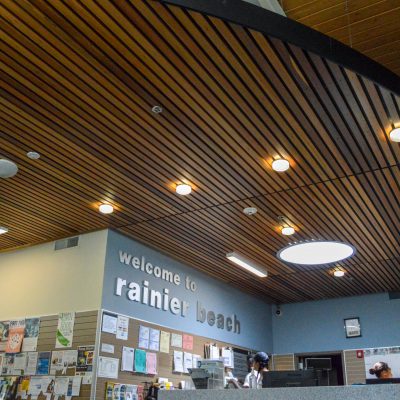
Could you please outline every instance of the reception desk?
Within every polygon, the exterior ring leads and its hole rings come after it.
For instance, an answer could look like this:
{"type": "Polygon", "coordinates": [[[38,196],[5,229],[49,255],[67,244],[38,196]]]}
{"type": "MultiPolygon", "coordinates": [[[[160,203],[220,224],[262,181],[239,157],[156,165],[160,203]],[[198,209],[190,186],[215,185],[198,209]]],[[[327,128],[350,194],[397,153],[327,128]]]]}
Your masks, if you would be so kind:
{"type": "Polygon", "coordinates": [[[400,384],[385,384],[383,385],[371,385],[327,387],[289,388],[277,388],[253,390],[248,389],[226,390],[191,390],[159,391],[158,400],[346,400],[400,400],[400,384]]]}

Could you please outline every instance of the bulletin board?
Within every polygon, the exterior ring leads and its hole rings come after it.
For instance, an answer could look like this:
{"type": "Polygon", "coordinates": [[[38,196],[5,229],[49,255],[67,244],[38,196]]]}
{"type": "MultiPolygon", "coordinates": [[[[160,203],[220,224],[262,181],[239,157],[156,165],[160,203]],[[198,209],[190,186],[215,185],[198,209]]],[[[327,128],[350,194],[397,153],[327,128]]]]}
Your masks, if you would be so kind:
{"type": "MultiPolygon", "coordinates": [[[[86,312],[79,312],[75,313],[75,320],[74,324],[72,346],[64,349],[67,350],[75,350],[80,346],[84,346],[95,345],[96,339],[97,325],[98,311],[88,311],[86,312]]],[[[62,350],[55,348],[56,344],[56,339],[58,320],[58,315],[52,315],[50,316],[44,316],[40,317],[40,327],[37,345],[37,352],[62,350]]],[[[71,397],[74,400],[89,400],[91,393],[91,384],[81,384],[80,395],[71,397]]],[[[75,376],[75,368],[69,368],[64,376],[75,376]]],[[[46,400],[46,396],[40,394],[37,398],[40,400],[46,400]]],[[[58,400],[64,400],[64,396],[60,396],[58,400]]],[[[57,377],[61,373],[56,373],[57,377]]],[[[51,399],[55,398],[54,394],[51,399]]],[[[28,396],[28,400],[32,397],[28,396]]]]}
{"type": "MultiPolygon", "coordinates": [[[[155,382],[158,377],[166,378],[175,385],[173,387],[178,387],[180,381],[187,381],[191,380],[189,374],[179,373],[173,372],[173,358],[174,350],[184,351],[183,349],[170,346],[169,353],[157,352],[157,376],[121,371],[118,372],[118,379],[97,378],[96,391],[96,399],[105,399],[106,382],[117,382],[123,384],[142,385],[146,382],[155,382]]],[[[120,361],[119,369],[121,369],[122,347],[129,347],[138,348],[139,330],[140,325],[166,332],[180,334],[182,335],[188,333],[176,330],[129,318],[128,340],[124,340],[116,339],[116,335],[111,333],[101,332],[99,347],[100,346],[99,356],[118,358],[120,361]],[[101,352],[101,343],[110,344],[114,346],[114,354],[101,352]]],[[[219,341],[213,339],[195,335],[191,335],[193,338],[193,348],[190,352],[204,357],[204,346],[209,343],[217,344],[220,347],[234,347],[239,348],[228,343],[219,341]]],[[[241,350],[248,351],[251,349],[241,348],[241,350]]]]}

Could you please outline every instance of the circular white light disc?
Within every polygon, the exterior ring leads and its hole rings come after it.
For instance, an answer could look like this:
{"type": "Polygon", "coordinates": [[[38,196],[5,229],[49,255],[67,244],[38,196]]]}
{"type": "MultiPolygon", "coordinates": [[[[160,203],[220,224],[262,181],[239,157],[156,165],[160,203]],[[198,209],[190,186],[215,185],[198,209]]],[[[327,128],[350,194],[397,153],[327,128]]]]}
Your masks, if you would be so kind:
{"type": "Polygon", "coordinates": [[[10,178],[16,175],[18,171],[18,166],[13,162],[9,160],[5,159],[0,159],[0,178],[10,178]]]}
{"type": "Polygon", "coordinates": [[[337,277],[343,277],[345,274],[345,272],[340,270],[336,270],[335,272],[334,270],[334,276],[337,277]]]}
{"type": "Polygon", "coordinates": [[[114,210],[113,206],[109,204],[101,204],[99,207],[99,211],[104,214],[109,214],[113,212],[114,210]]]}
{"type": "Polygon", "coordinates": [[[282,234],[286,236],[289,236],[294,234],[295,233],[295,229],[292,227],[283,227],[281,231],[282,234]]]}
{"type": "Polygon", "coordinates": [[[283,159],[279,159],[272,162],[272,168],[277,172],[283,172],[289,169],[290,165],[288,160],[283,159]]]}
{"type": "Polygon", "coordinates": [[[176,193],[180,195],[187,195],[191,193],[192,189],[190,185],[186,184],[180,184],[176,186],[176,193]]]}
{"type": "Polygon", "coordinates": [[[0,226],[0,234],[4,234],[8,232],[8,228],[0,226]]]}
{"type": "Polygon", "coordinates": [[[390,139],[394,142],[400,142],[400,127],[393,129],[390,133],[390,139]]]}
{"type": "Polygon", "coordinates": [[[317,241],[313,242],[306,242],[293,245],[286,247],[277,253],[278,258],[286,262],[304,265],[316,265],[327,264],[340,261],[349,257],[355,253],[355,249],[351,246],[345,243],[330,241],[317,241]]]}

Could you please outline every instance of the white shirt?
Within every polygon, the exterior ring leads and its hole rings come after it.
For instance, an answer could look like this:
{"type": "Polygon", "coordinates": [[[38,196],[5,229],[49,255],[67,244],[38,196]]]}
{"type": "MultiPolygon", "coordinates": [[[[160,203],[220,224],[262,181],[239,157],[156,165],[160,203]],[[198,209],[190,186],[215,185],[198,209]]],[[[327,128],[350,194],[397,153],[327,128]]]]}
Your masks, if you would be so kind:
{"type": "Polygon", "coordinates": [[[250,377],[252,373],[254,373],[257,377],[257,385],[257,389],[261,389],[262,387],[262,373],[260,372],[257,376],[257,372],[254,371],[254,372],[251,372],[246,375],[245,380],[243,386],[245,388],[249,388],[250,386],[250,377]]]}

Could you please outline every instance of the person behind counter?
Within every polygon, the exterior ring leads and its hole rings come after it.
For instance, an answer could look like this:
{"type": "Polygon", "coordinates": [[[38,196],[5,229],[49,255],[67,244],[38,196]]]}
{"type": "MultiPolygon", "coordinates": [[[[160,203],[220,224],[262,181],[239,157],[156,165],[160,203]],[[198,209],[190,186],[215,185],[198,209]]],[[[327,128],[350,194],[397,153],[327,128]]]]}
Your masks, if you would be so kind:
{"type": "Polygon", "coordinates": [[[251,372],[246,376],[245,381],[242,388],[255,388],[259,389],[262,388],[263,371],[268,371],[269,358],[267,354],[263,352],[258,352],[252,359],[253,364],[251,372]]]}
{"type": "Polygon", "coordinates": [[[388,379],[393,377],[391,369],[386,362],[378,362],[374,364],[374,365],[369,371],[371,375],[375,375],[379,379],[388,379]]]}

